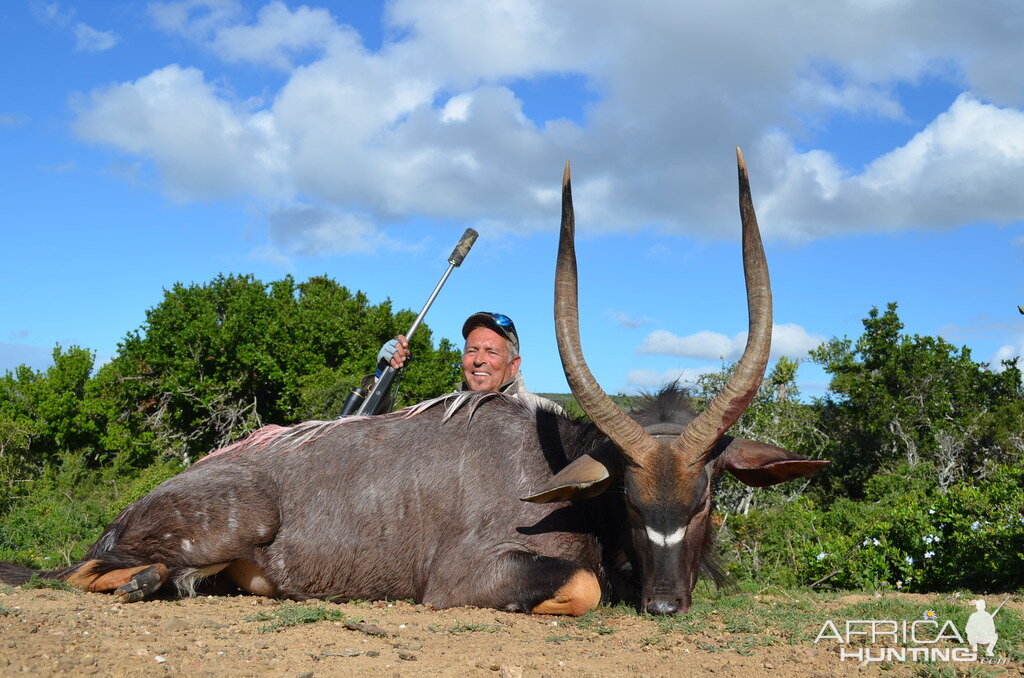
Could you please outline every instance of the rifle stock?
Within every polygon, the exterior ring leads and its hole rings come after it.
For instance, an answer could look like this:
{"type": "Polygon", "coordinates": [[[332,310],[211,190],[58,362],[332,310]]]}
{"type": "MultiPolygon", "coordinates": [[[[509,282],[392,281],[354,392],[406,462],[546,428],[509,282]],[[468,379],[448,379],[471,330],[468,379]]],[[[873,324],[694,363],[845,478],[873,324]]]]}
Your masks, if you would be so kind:
{"type": "Polygon", "coordinates": [[[391,387],[399,371],[390,365],[387,365],[371,391],[364,399],[357,413],[361,415],[373,415],[382,413],[384,402],[391,387]]]}

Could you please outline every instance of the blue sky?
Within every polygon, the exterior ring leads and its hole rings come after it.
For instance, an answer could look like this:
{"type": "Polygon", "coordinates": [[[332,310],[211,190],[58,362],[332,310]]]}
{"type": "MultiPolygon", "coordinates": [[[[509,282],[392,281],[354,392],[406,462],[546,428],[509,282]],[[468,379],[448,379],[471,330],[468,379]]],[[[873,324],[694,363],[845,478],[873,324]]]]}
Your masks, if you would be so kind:
{"type": "MultiPolygon", "coordinates": [[[[0,179],[4,188],[0,371],[24,363],[43,370],[54,345],[89,347],[103,362],[174,282],[207,282],[219,273],[251,273],[265,281],[322,274],[400,308],[419,309],[443,271],[447,254],[467,226],[482,234],[463,267],[455,272],[426,320],[437,334],[457,341],[462,319],[476,310],[498,310],[513,316],[522,337],[526,382],[535,391],[566,391],[553,336],[551,297],[562,163],[572,161],[578,225],[583,346],[596,377],[610,392],[631,392],[714,368],[737,355],[747,323],[740,266],[733,148],[745,149],[776,296],[774,354],[799,358],[824,338],[860,335],[867,310],[896,300],[907,330],[967,345],[981,362],[1017,356],[1024,345],[1021,274],[1024,270],[1024,45],[1013,28],[1024,22],[1024,5],[924,0],[833,4],[798,0],[664,3],[432,0],[298,4],[217,0],[154,2],[11,2],[0,6],[0,51],[7,66],[0,77],[0,179]]],[[[798,373],[805,396],[823,394],[828,375],[809,362],[798,373]]]]}

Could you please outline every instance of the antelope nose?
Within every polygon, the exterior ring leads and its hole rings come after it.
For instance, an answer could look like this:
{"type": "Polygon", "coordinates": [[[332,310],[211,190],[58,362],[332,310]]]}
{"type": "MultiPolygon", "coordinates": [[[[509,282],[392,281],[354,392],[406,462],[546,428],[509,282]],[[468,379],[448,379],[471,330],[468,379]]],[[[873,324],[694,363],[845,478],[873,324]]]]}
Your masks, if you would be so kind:
{"type": "Polygon", "coordinates": [[[661,600],[653,600],[647,604],[645,611],[649,614],[656,615],[670,615],[675,614],[680,611],[681,605],[679,600],[669,600],[663,599],[661,600]]]}

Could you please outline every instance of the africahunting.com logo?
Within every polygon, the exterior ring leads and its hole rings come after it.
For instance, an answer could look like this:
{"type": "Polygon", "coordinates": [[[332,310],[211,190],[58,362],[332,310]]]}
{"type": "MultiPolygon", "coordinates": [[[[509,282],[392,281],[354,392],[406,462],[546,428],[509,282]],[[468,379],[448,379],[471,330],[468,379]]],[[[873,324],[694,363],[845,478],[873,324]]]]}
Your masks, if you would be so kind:
{"type": "Polygon", "coordinates": [[[962,630],[951,620],[940,620],[932,610],[925,611],[919,620],[848,620],[842,621],[826,620],[816,638],[815,643],[833,641],[838,642],[838,657],[840,661],[869,662],[976,662],[996,664],[1007,664],[1007,659],[996,655],[995,648],[999,638],[994,619],[1006,600],[993,612],[988,612],[983,598],[972,602],[974,608],[962,630]]]}

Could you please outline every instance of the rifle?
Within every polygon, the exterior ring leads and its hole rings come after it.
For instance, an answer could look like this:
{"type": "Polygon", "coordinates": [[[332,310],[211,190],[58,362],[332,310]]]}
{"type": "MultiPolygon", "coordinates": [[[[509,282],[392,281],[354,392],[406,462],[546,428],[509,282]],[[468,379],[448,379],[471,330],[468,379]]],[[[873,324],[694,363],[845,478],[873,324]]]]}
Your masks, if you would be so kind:
{"type": "MultiPolygon", "coordinates": [[[[377,363],[374,383],[368,391],[359,386],[352,390],[345,402],[339,417],[355,415],[371,415],[380,413],[383,402],[399,371],[390,365],[389,359],[383,358],[377,363]]],[[[462,263],[478,236],[478,232],[471,228],[467,228],[448,259],[449,265],[405,336],[407,341],[411,341],[413,334],[418,327],[453,270],[462,263]]]]}

